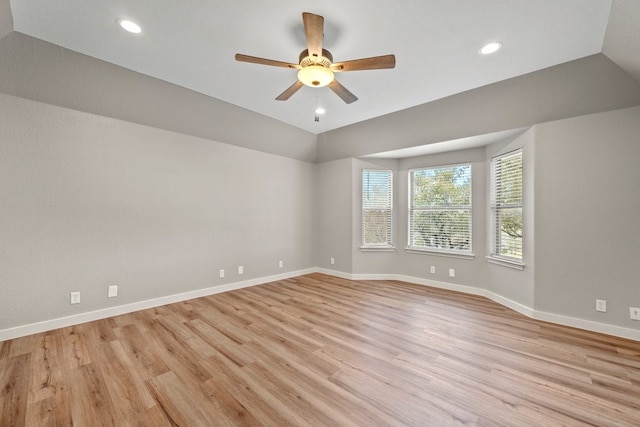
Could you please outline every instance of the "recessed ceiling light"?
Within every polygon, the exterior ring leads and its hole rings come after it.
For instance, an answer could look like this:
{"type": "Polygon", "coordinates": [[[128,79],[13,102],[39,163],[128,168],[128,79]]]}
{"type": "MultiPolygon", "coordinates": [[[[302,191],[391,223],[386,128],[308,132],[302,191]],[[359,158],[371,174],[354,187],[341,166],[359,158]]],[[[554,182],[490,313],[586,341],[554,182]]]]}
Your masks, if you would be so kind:
{"type": "Polygon", "coordinates": [[[481,48],[480,53],[486,55],[494,53],[501,49],[502,45],[502,43],[498,41],[494,41],[496,42],[492,42],[488,43],[481,48]]]}
{"type": "Polygon", "coordinates": [[[132,21],[128,20],[120,20],[119,23],[122,28],[129,32],[136,34],[140,33],[142,30],[140,26],[136,23],[132,21]]]}
{"type": "Polygon", "coordinates": [[[321,107],[317,107],[315,110],[315,113],[321,115],[325,113],[326,111],[325,109],[321,107]]]}

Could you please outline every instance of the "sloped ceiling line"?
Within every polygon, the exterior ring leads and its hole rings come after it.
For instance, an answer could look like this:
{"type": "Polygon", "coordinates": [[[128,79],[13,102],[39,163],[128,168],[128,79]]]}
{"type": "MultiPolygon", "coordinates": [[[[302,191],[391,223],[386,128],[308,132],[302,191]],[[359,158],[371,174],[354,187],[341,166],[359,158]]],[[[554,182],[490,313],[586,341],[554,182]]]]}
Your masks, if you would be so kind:
{"type": "MultiPolygon", "coordinates": [[[[640,31],[640,3],[636,0],[614,0],[602,49],[604,54],[622,67],[627,75],[600,54],[566,63],[457,94],[332,130],[315,134],[272,118],[229,103],[14,31],[10,0],[0,0],[0,91],[7,94],[219,141],[311,162],[364,156],[432,144],[447,149],[447,141],[507,131],[543,121],[636,105],[640,102],[640,31]],[[537,103],[533,109],[530,103],[537,97],[537,103]]],[[[408,155],[400,150],[398,156],[408,155]]]]}

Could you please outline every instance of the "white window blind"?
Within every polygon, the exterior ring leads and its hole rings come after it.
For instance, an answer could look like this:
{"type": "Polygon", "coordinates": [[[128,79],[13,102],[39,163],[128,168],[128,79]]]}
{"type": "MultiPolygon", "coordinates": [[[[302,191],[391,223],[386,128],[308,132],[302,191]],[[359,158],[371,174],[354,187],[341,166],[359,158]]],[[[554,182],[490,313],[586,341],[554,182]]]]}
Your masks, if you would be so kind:
{"type": "Polygon", "coordinates": [[[511,260],[522,261],[523,222],[522,217],[522,181],[523,173],[522,150],[517,151],[493,158],[491,164],[491,225],[492,243],[491,256],[511,260]]]}
{"type": "Polygon", "coordinates": [[[362,170],[362,214],[361,218],[362,230],[362,247],[388,247],[392,246],[392,215],[393,193],[392,189],[393,175],[391,170],[362,170]]]}
{"type": "Polygon", "coordinates": [[[472,221],[471,178],[471,164],[466,164],[449,166],[409,170],[409,249],[428,250],[446,252],[471,253],[472,221]]]}

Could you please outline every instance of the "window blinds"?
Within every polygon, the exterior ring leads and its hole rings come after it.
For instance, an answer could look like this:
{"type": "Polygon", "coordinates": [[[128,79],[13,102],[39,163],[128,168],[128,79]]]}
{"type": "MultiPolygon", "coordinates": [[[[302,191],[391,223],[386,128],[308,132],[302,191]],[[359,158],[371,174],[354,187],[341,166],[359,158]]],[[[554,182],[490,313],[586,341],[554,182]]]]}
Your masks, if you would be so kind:
{"type": "Polygon", "coordinates": [[[471,164],[466,164],[451,166],[411,170],[409,174],[409,248],[453,252],[471,252],[472,222],[471,183],[471,164]]]}
{"type": "Polygon", "coordinates": [[[362,245],[371,247],[392,246],[392,170],[362,170],[362,214],[361,218],[362,230],[362,245]]]}
{"type": "Polygon", "coordinates": [[[492,223],[492,256],[511,258],[522,260],[522,240],[523,236],[522,217],[522,178],[523,174],[522,151],[518,150],[492,159],[492,175],[491,195],[492,223]]]}

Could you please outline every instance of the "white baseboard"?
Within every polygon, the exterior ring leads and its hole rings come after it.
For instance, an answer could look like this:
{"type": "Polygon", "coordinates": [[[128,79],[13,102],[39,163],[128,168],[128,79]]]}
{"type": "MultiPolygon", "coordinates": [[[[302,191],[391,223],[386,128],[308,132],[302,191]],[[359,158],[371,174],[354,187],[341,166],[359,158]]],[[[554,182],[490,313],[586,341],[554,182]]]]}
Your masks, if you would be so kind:
{"type": "Polygon", "coordinates": [[[608,324],[552,313],[536,310],[488,290],[481,288],[431,280],[410,276],[394,274],[352,274],[323,269],[318,269],[319,272],[351,280],[397,280],[420,285],[466,293],[485,297],[504,306],[531,318],[552,323],[629,339],[640,341],[640,330],[608,324]]]}
{"type": "Polygon", "coordinates": [[[322,268],[311,268],[258,278],[171,295],[79,314],[0,330],[0,341],[11,339],[101,319],[196,298],[281,280],[316,272],[351,280],[397,280],[420,285],[449,290],[475,295],[483,296],[524,315],[531,318],[548,322],[640,341],[640,330],[633,329],[551,313],[539,311],[482,288],[436,281],[410,276],[394,274],[354,274],[322,268]]]}
{"type": "Polygon", "coordinates": [[[295,271],[216,286],[157,298],[102,309],[54,319],[0,330],[0,341],[2,341],[52,330],[128,313],[210,295],[267,283],[299,276],[316,272],[315,268],[295,271]]]}
{"type": "Polygon", "coordinates": [[[349,273],[345,273],[340,271],[322,268],[317,268],[316,267],[315,272],[329,275],[349,280],[355,280],[357,279],[353,279],[353,275],[349,273]]]}

